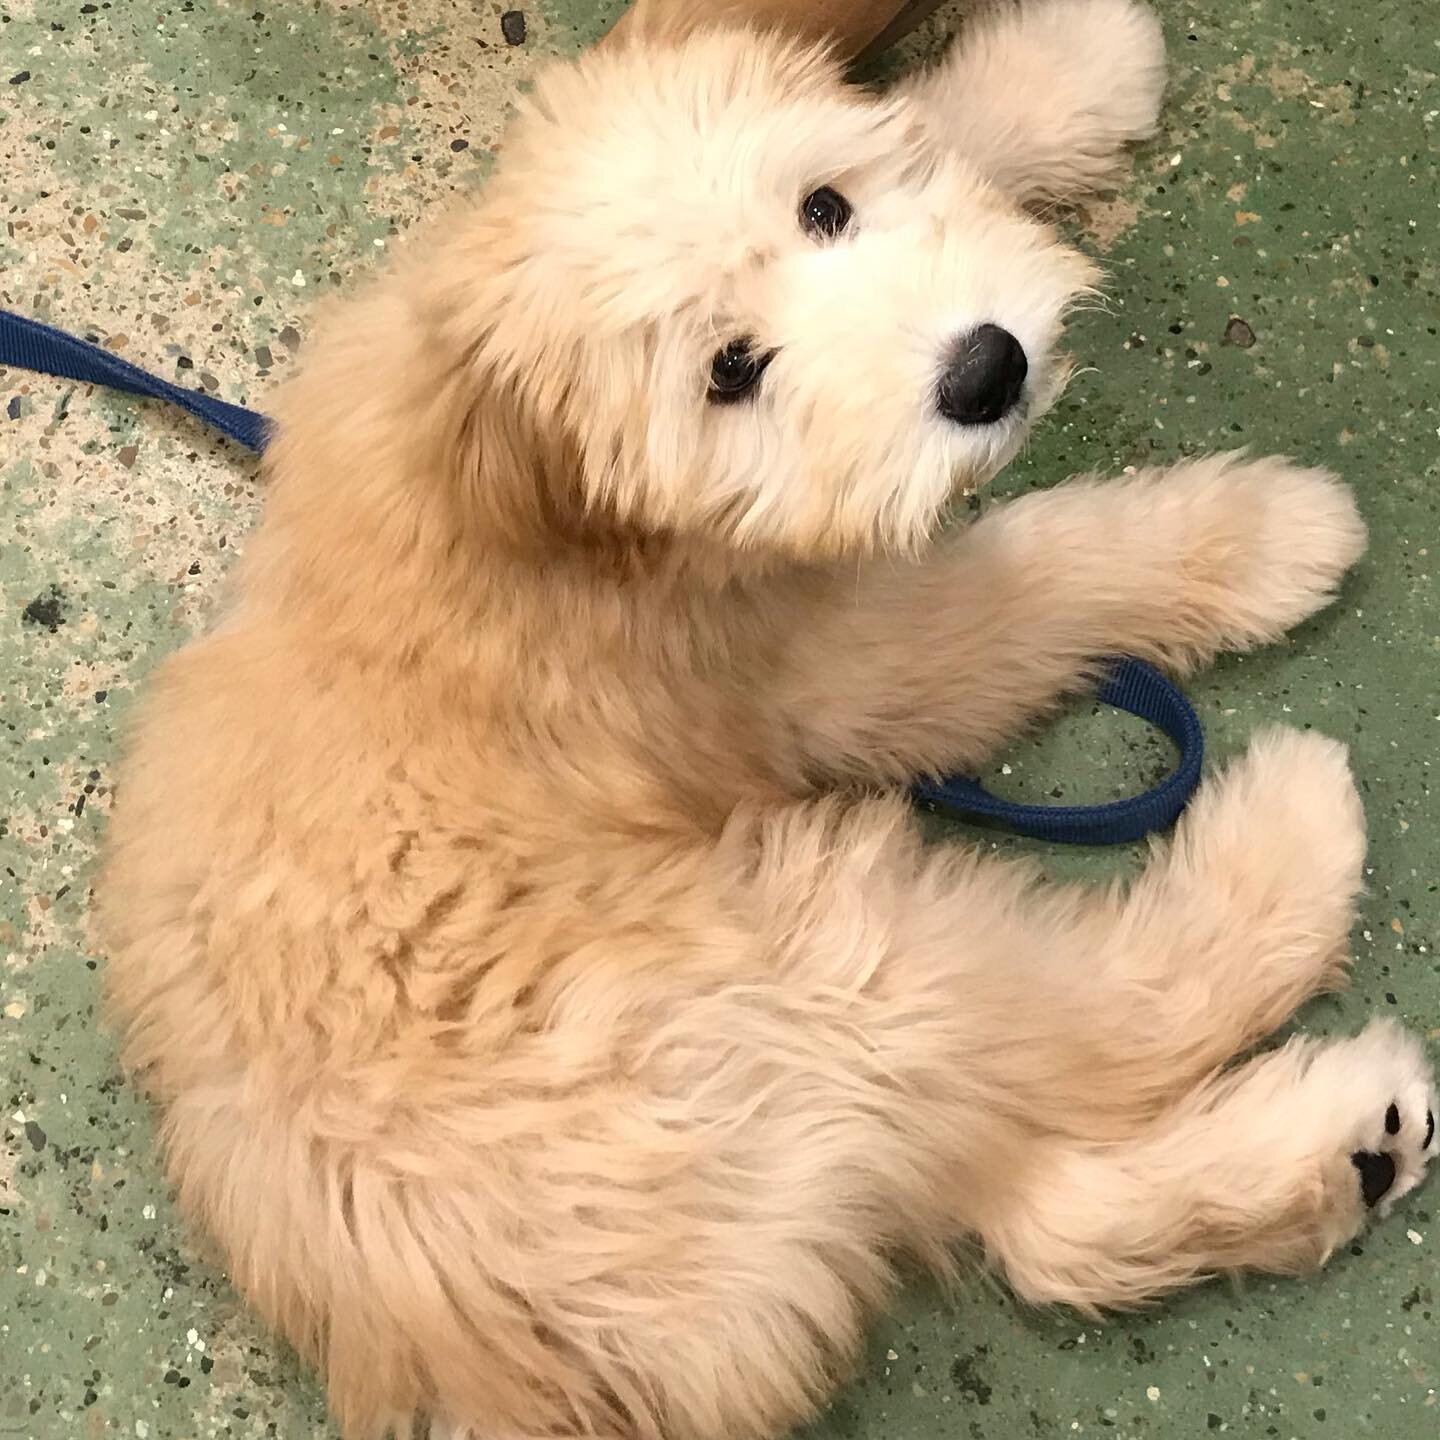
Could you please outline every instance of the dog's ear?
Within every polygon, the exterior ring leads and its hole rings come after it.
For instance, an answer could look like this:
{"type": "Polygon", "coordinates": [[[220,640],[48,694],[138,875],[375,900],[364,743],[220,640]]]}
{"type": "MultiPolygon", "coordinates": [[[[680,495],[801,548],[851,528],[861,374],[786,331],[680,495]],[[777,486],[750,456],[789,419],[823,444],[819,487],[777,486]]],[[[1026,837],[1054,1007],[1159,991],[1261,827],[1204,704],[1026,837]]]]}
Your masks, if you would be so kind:
{"type": "Polygon", "coordinates": [[[775,0],[635,0],[600,44],[673,44],[702,29],[728,26],[753,28],[831,44],[841,56],[852,59],[884,33],[909,27],[908,11],[929,12],[936,0],[775,0]]]}
{"type": "Polygon", "coordinates": [[[326,613],[331,631],[362,647],[368,633],[425,643],[413,598],[425,595],[426,612],[467,613],[465,594],[486,557],[553,547],[556,534],[583,524],[576,455],[558,414],[542,413],[488,357],[481,335],[465,327],[455,254],[427,246],[417,257],[321,317],[298,371],[274,399],[277,433],[265,456],[272,519],[251,552],[250,582],[294,614],[326,613]]]}
{"type": "Polygon", "coordinates": [[[993,9],[973,20],[939,63],[904,78],[890,93],[906,101],[935,146],[975,166],[999,189],[1024,206],[1046,210],[1121,183],[1129,166],[1124,147],[1154,134],[1165,86],[1165,45],[1159,21],[1146,5],[1128,0],[1077,0],[993,9]]]}

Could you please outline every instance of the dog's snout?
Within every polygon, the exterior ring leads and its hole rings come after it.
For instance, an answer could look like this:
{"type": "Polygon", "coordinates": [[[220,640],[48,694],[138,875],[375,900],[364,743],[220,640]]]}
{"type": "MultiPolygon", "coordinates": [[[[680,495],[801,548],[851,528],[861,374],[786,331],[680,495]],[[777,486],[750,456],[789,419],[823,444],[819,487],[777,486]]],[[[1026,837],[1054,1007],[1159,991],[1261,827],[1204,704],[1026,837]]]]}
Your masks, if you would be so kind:
{"type": "Polygon", "coordinates": [[[1024,349],[1013,335],[995,324],[985,324],[953,342],[945,369],[938,385],[937,406],[944,418],[963,425],[993,424],[1002,418],[1019,402],[1029,367],[1024,349]]]}

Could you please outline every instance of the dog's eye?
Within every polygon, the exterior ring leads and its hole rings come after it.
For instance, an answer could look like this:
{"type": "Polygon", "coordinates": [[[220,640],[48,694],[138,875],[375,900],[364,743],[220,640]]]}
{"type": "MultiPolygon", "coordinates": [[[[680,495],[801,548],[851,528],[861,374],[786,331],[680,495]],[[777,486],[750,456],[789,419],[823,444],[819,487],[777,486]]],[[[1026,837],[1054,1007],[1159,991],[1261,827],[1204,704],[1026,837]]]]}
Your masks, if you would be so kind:
{"type": "Polygon", "coordinates": [[[828,185],[809,193],[802,202],[800,209],[800,220],[803,228],[812,235],[827,238],[835,238],[847,228],[852,217],[852,209],[846,198],[828,185]]]}
{"type": "Polygon", "coordinates": [[[773,352],[757,353],[748,337],[732,341],[714,355],[711,366],[708,397],[712,402],[729,403],[744,398],[756,385],[773,356],[773,352]]]}

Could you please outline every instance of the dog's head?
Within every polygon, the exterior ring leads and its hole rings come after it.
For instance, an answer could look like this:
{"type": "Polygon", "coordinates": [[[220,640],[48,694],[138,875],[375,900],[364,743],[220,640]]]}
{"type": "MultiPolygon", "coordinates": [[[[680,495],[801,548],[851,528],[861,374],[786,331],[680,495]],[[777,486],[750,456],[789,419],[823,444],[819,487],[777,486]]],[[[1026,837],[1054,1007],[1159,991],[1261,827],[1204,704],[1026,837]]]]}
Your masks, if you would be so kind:
{"type": "Polygon", "coordinates": [[[586,504],[647,531],[718,533],[734,545],[815,556],[913,545],[929,533],[953,491],[986,480],[1015,453],[1032,421],[1053,401],[1067,370],[1054,351],[1067,305],[1093,279],[1090,265],[954,157],[937,153],[905,106],[848,86],[821,49],[722,30],[666,46],[622,45],[550,71],[525,102],[482,201],[449,235],[439,321],[479,387],[503,393],[541,433],[564,433],[586,504]]]}

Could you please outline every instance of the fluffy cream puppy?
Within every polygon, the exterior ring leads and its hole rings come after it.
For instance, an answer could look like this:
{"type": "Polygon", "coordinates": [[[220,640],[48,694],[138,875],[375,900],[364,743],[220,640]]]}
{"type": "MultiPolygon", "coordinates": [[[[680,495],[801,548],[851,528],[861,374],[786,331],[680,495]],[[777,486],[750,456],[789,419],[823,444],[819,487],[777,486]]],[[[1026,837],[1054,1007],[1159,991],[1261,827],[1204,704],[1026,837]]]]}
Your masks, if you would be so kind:
{"type": "Polygon", "coordinates": [[[980,28],[938,69],[884,100],[848,88],[823,52],[740,32],[642,33],[550,72],[526,101],[484,197],[427,229],[393,271],[331,314],[279,404],[267,516],[240,563],[222,623],[160,669],[136,728],[100,901],[128,1054],[162,1105],[170,1168],[185,1210],[221,1243],[237,1286],[327,1376],[334,1413],[353,1440],[408,1432],[416,1416],[485,1440],[724,1440],[771,1435],[810,1412],[845,1365],[902,1252],[946,1267],[954,1240],[972,1234],[1025,1298],[1120,1306],[1230,1267],[1310,1268],[1419,1178],[1433,1147],[1430,1080],[1418,1043],[1394,1028],[1289,1047],[1217,1074],[1315,991],[1339,982],[1361,873],[1363,818],[1340,745],[1278,730],[1207,787],[1128,893],[1042,887],[1027,867],[919,840],[900,783],[915,772],[967,767],[1088,678],[1095,655],[1132,651],[1180,669],[1272,639],[1323,604],[1364,543],[1354,503],[1333,477],[1279,460],[1222,458],[1025,497],[955,535],[937,533],[947,499],[1002,466],[1062,384],[1061,318],[1092,268],[1021,210],[1101,182],[1155,117],[1163,67],[1156,23],[1127,0],[1077,0],[1008,13],[980,28]]]}

